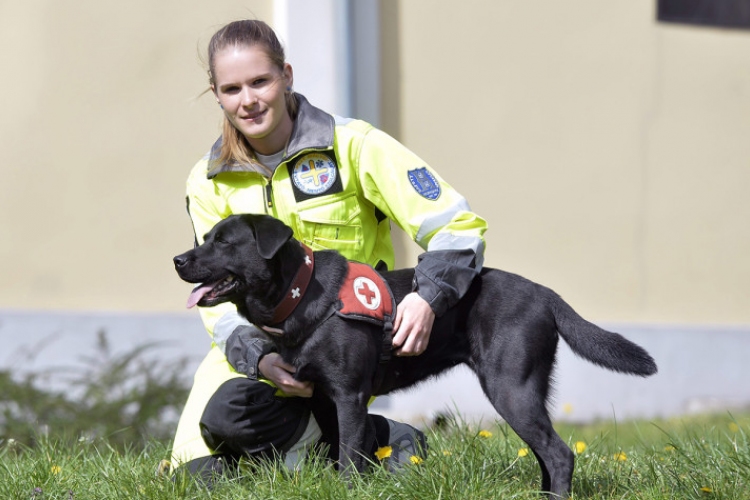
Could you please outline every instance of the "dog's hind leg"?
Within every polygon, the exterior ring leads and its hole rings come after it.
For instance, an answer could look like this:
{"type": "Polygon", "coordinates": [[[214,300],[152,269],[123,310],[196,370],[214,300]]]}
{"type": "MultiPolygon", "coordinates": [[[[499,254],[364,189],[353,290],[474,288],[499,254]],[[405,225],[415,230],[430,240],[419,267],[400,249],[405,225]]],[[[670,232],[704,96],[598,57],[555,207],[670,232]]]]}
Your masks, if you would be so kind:
{"type": "Polygon", "coordinates": [[[538,460],[542,474],[542,491],[548,492],[551,499],[568,498],[570,492],[574,463],[573,453],[555,431],[546,409],[545,403],[549,373],[544,373],[544,369],[533,370],[524,377],[522,372],[514,370],[510,373],[498,369],[490,376],[479,375],[483,389],[494,407],[521,439],[527,443],[538,460]]]}

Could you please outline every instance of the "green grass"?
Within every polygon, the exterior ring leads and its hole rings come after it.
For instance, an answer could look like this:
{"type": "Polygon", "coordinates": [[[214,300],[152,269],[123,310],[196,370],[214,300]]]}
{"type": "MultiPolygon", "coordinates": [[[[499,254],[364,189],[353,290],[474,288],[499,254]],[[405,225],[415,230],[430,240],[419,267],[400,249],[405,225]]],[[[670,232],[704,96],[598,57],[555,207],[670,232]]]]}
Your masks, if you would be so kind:
{"type": "MultiPolygon", "coordinates": [[[[429,432],[430,452],[427,460],[399,476],[391,476],[381,469],[355,479],[349,488],[323,460],[313,459],[296,473],[271,465],[245,465],[241,478],[221,481],[210,493],[183,477],[173,480],[155,475],[156,465],[168,455],[167,445],[155,441],[139,451],[122,450],[102,440],[69,443],[51,438],[39,439],[34,449],[6,441],[0,444],[0,499],[69,500],[126,498],[131,499],[408,499],[423,500],[446,499],[539,499],[539,469],[531,453],[524,456],[525,445],[504,424],[482,430],[458,421],[440,430],[429,432]]],[[[574,499],[750,499],[750,449],[748,445],[750,414],[732,416],[728,414],[655,421],[607,422],[583,426],[558,424],[558,431],[573,449],[579,448],[573,484],[574,499]]]]}

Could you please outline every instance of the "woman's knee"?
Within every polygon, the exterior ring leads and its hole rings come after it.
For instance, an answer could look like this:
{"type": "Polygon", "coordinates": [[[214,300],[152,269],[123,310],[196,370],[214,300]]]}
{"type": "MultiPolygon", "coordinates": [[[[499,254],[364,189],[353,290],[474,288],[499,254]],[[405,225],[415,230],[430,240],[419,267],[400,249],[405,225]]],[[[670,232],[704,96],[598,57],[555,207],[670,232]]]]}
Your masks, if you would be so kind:
{"type": "Polygon", "coordinates": [[[307,425],[309,411],[303,401],[296,398],[275,397],[276,389],[266,383],[244,378],[234,378],[223,383],[210,399],[200,419],[201,435],[208,446],[217,453],[228,453],[234,455],[252,455],[282,450],[292,444],[294,437],[307,425]]]}

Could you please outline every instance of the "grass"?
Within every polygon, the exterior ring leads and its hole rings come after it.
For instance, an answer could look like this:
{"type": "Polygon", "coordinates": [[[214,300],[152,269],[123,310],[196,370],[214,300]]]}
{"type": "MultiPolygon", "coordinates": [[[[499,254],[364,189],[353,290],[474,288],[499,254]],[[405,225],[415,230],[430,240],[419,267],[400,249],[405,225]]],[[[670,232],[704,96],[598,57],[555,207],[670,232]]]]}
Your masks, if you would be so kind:
{"type": "MultiPolygon", "coordinates": [[[[428,459],[401,476],[391,476],[381,468],[356,479],[349,488],[323,460],[313,458],[299,471],[291,472],[274,465],[245,465],[240,478],[221,480],[210,493],[180,475],[175,480],[155,475],[156,465],[169,454],[167,444],[154,441],[138,451],[113,447],[104,440],[67,442],[62,439],[40,438],[32,449],[11,441],[0,442],[0,498],[41,500],[126,499],[405,499],[424,500],[447,499],[538,499],[539,471],[536,461],[520,439],[503,424],[481,430],[459,421],[428,433],[430,448],[428,459]]],[[[612,423],[606,422],[583,426],[559,424],[557,429],[577,455],[573,487],[575,499],[750,499],[750,414],[735,416],[727,414],[666,420],[612,423]]]]}

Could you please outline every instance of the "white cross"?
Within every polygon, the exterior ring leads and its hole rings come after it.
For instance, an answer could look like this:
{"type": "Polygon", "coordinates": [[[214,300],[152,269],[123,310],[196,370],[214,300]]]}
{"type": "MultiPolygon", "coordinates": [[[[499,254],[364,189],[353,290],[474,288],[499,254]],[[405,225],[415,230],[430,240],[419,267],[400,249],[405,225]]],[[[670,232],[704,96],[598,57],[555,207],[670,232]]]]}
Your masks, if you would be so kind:
{"type": "Polygon", "coordinates": [[[305,261],[306,265],[310,266],[313,263],[308,255],[305,256],[305,261]]]}
{"type": "Polygon", "coordinates": [[[300,288],[298,287],[291,291],[293,300],[294,299],[296,299],[300,297],[300,288]]]}

